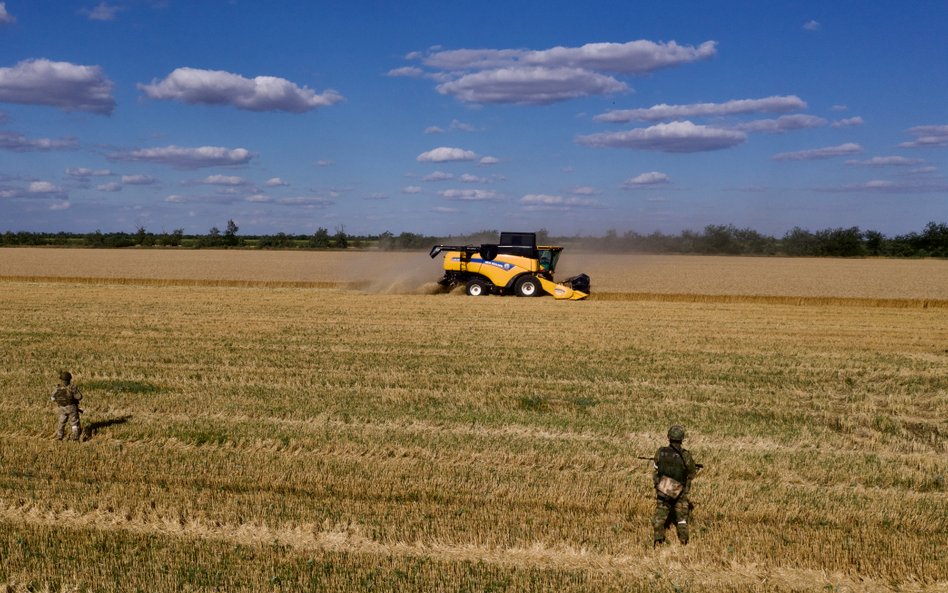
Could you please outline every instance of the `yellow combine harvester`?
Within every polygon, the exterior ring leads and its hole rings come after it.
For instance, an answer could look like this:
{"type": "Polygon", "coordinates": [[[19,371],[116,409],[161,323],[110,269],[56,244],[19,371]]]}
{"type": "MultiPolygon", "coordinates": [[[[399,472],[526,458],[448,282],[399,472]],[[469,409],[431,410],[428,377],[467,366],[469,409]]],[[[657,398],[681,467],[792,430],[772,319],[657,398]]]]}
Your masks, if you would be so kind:
{"type": "Polygon", "coordinates": [[[560,283],[554,283],[553,274],[563,248],[552,246],[536,246],[536,233],[502,232],[499,244],[490,244],[458,246],[434,245],[429,254],[431,259],[444,252],[443,264],[444,276],[438,281],[442,286],[451,287],[464,284],[467,295],[476,296],[492,294],[526,296],[537,296],[545,292],[557,299],[580,300],[590,295],[590,278],[584,274],[571,277],[560,283]]]}

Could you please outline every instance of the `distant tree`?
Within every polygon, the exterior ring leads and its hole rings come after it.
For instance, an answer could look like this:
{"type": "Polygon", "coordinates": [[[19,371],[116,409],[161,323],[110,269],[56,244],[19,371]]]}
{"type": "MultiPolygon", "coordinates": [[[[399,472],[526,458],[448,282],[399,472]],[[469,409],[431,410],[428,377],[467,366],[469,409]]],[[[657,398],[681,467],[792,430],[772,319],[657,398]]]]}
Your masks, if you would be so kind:
{"type": "Polygon", "coordinates": [[[318,227],[315,233],[309,240],[309,246],[318,249],[324,249],[330,247],[330,236],[327,229],[322,227],[318,227]]]}
{"type": "Polygon", "coordinates": [[[134,238],[135,245],[148,247],[154,245],[156,240],[154,234],[147,232],[144,226],[140,225],[137,229],[134,238]]]}
{"type": "Polygon", "coordinates": [[[333,243],[335,247],[340,249],[344,249],[348,248],[349,244],[349,237],[345,232],[344,227],[340,225],[336,230],[336,233],[333,238],[333,243]]]}
{"type": "Polygon", "coordinates": [[[105,238],[103,234],[100,230],[97,230],[84,236],[84,244],[89,247],[105,247],[105,238]]]}
{"type": "Polygon", "coordinates": [[[264,249],[285,249],[293,247],[293,238],[282,231],[274,235],[261,236],[257,243],[257,248],[264,249]]]}
{"type": "Polygon", "coordinates": [[[936,223],[933,221],[928,223],[919,238],[918,244],[919,248],[925,250],[929,256],[942,257],[948,257],[948,224],[944,223],[936,223]]]}
{"type": "Polygon", "coordinates": [[[781,243],[783,252],[787,255],[796,256],[815,256],[820,255],[819,243],[814,234],[807,230],[795,226],[791,231],[787,232],[784,236],[781,243]]]}
{"type": "Polygon", "coordinates": [[[395,248],[395,243],[394,236],[390,231],[385,231],[379,235],[377,244],[379,249],[384,250],[389,250],[395,248]]]}
{"type": "Polygon", "coordinates": [[[819,231],[814,235],[819,245],[819,255],[842,257],[855,257],[865,255],[865,249],[862,240],[862,231],[857,227],[853,227],[846,229],[842,228],[828,229],[819,231]]]}
{"type": "Polygon", "coordinates": [[[867,256],[878,256],[883,255],[886,245],[886,241],[884,235],[880,232],[872,230],[868,230],[863,233],[863,239],[867,256]]]}
{"type": "Polygon", "coordinates": [[[699,242],[701,252],[715,254],[737,254],[741,252],[741,247],[735,239],[735,230],[733,226],[729,225],[709,225],[704,228],[704,233],[699,242]]]}
{"type": "Polygon", "coordinates": [[[223,244],[229,246],[236,246],[240,243],[237,234],[239,227],[231,218],[227,222],[226,230],[224,231],[223,244]]]}
{"type": "Polygon", "coordinates": [[[161,234],[157,239],[157,243],[162,246],[181,246],[183,239],[183,229],[174,229],[171,234],[165,233],[161,234]]]}

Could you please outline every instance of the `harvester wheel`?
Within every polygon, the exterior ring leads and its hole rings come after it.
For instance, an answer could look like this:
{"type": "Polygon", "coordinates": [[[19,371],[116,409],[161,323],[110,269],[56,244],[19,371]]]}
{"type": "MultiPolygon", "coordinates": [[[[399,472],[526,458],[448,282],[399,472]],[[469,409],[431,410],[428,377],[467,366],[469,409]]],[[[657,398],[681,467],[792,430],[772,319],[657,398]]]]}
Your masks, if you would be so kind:
{"type": "Polygon", "coordinates": [[[526,297],[538,296],[542,291],[540,283],[536,277],[528,275],[525,275],[518,279],[514,286],[517,296],[526,297]]]}
{"type": "Polygon", "coordinates": [[[467,282],[466,287],[466,294],[470,296],[483,296],[489,293],[486,283],[482,280],[475,278],[467,282]]]}

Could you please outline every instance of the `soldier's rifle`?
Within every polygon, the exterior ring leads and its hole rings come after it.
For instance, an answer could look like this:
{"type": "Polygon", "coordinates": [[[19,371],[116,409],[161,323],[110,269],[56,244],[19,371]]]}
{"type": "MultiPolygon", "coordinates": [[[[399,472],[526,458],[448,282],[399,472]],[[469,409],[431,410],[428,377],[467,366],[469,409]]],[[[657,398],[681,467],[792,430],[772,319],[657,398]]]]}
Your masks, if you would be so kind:
{"type": "MultiPolygon", "coordinates": [[[[641,456],[637,456],[636,459],[652,461],[654,461],[654,457],[641,456]]],[[[703,464],[698,463],[700,464],[695,464],[695,468],[697,469],[701,469],[704,467],[703,464]]]]}

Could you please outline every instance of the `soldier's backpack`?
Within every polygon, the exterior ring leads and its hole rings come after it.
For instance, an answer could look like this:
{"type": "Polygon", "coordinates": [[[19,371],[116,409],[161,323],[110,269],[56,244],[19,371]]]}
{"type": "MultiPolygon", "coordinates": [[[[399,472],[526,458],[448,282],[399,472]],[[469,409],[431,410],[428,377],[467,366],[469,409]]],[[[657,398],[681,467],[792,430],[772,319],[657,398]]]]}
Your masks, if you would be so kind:
{"type": "Polygon", "coordinates": [[[61,406],[65,406],[77,404],[82,397],[81,393],[77,387],[73,385],[66,386],[58,386],[53,395],[52,398],[57,405],[61,406]]]}
{"type": "Polygon", "coordinates": [[[675,501],[680,497],[687,479],[687,469],[682,454],[676,449],[670,446],[661,448],[658,453],[656,463],[658,472],[661,477],[656,487],[659,497],[671,502],[675,501]]]}

